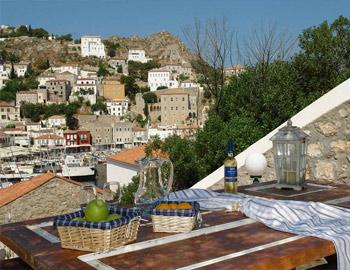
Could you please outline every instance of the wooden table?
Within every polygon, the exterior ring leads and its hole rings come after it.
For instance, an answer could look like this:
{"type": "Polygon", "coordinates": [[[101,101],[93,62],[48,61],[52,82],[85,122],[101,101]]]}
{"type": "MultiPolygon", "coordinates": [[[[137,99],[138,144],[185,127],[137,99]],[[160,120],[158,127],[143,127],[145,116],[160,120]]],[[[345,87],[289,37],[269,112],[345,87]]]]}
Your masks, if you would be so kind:
{"type": "MultiPolygon", "coordinates": [[[[274,230],[247,218],[239,212],[232,212],[218,211],[218,212],[203,212],[203,226],[200,230],[212,230],[227,225],[221,225],[230,223],[232,228],[208,233],[200,236],[190,235],[185,239],[113,256],[104,254],[90,255],[86,252],[65,249],[61,248],[59,243],[49,242],[58,234],[52,226],[45,226],[41,228],[27,226],[53,220],[51,219],[42,219],[13,224],[4,225],[0,227],[0,241],[17,253],[21,259],[35,269],[49,269],[60,270],[77,269],[82,270],[93,269],[116,270],[129,269],[251,269],[291,269],[314,260],[335,254],[335,249],[332,242],[312,237],[303,237],[274,230]],[[47,232],[49,241],[37,234],[37,230],[47,232]],[[78,259],[82,255],[87,255],[78,259]]],[[[296,192],[275,190],[270,182],[252,186],[241,187],[239,191],[248,194],[279,199],[320,201],[350,207],[350,187],[343,185],[315,185],[310,183],[304,191],[296,192]]],[[[138,246],[146,241],[174,235],[162,233],[153,233],[151,225],[144,222],[140,228],[137,242],[138,246]]],[[[190,233],[194,234],[199,230],[195,230],[190,233]]],[[[134,247],[135,243],[127,246],[134,247]]]]}

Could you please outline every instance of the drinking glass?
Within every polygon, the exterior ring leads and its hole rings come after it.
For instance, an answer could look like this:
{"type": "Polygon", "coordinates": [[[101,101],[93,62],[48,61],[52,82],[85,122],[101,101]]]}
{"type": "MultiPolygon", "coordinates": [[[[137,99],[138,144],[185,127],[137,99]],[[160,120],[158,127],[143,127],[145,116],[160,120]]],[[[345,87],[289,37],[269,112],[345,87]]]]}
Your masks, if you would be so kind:
{"type": "Polygon", "coordinates": [[[96,198],[96,189],[95,185],[91,184],[83,184],[80,189],[79,196],[79,200],[81,208],[84,209],[88,203],[96,198]]]}
{"type": "Polygon", "coordinates": [[[116,207],[120,202],[121,200],[121,190],[120,183],[117,181],[110,181],[112,182],[108,182],[104,183],[103,188],[103,198],[107,205],[116,207]]]}

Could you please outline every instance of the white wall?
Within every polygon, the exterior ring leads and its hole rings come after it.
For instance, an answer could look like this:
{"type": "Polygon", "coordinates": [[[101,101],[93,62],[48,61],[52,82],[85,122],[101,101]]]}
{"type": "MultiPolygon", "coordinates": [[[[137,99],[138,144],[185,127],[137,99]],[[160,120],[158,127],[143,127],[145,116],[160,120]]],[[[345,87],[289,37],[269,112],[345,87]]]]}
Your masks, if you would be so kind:
{"type": "MultiPolygon", "coordinates": [[[[321,97],[298,113],[291,118],[293,125],[297,126],[302,128],[311,123],[321,116],[326,113],[350,99],[350,79],[348,79],[321,97]]],[[[252,153],[264,153],[272,148],[272,143],[270,139],[281,127],[286,125],[286,122],[285,122],[255,143],[249,147],[244,151],[235,157],[237,161],[238,165],[238,169],[242,166],[244,166],[244,163],[247,156],[252,153]]],[[[208,188],[212,186],[222,180],[224,176],[224,170],[222,166],[216,170],[194,185],[192,188],[208,188]]]]}
{"type": "Polygon", "coordinates": [[[132,177],[137,175],[138,171],[139,170],[131,166],[128,166],[112,160],[107,160],[107,182],[116,181],[117,181],[122,185],[126,185],[131,182],[132,177]]]}
{"type": "Polygon", "coordinates": [[[81,53],[83,57],[88,56],[96,56],[100,58],[105,58],[104,44],[101,42],[101,38],[97,36],[85,36],[81,37],[81,53]]]}

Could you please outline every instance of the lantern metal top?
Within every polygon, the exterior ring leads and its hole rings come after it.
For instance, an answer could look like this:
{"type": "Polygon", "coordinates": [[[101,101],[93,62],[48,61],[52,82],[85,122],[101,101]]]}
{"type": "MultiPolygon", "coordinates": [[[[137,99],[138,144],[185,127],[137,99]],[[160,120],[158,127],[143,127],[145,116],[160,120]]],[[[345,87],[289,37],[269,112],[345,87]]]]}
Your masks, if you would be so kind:
{"type": "Polygon", "coordinates": [[[309,137],[302,129],[296,126],[293,126],[290,118],[287,122],[287,125],[278,130],[278,132],[269,139],[272,141],[300,141],[305,139],[308,137],[309,137]]]}

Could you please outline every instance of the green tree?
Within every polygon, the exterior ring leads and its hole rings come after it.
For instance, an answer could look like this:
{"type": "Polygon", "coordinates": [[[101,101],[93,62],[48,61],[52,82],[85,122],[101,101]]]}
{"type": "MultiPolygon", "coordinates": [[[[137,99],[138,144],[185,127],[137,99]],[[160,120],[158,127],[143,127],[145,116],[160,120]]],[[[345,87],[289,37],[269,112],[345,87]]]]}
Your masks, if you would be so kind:
{"type": "Polygon", "coordinates": [[[49,34],[45,29],[41,28],[36,28],[32,30],[32,35],[33,37],[42,38],[46,38],[50,35],[49,34]]]}
{"type": "Polygon", "coordinates": [[[73,39],[71,34],[63,34],[65,35],[57,36],[56,39],[57,40],[72,41],[73,39]]]}
{"type": "Polygon", "coordinates": [[[17,78],[17,75],[15,71],[13,63],[11,63],[11,70],[9,76],[10,79],[12,80],[17,78]]]}
{"type": "Polygon", "coordinates": [[[121,203],[123,204],[127,204],[129,205],[134,203],[134,195],[136,192],[138,188],[139,184],[139,176],[135,176],[133,177],[132,177],[131,181],[128,185],[124,185],[122,188],[121,195],[121,203]]]}
{"type": "Polygon", "coordinates": [[[22,25],[18,27],[16,31],[16,36],[28,36],[28,30],[26,26],[24,25],[22,25]]]}
{"type": "Polygon", "coordinates": [[[299,45],[301,49],[294,61],[294,66],[297,71],[297,83],[303,91],[313,96],[310,101],[312,101],[320,95],[325,93],[339,83],[338,78],[342,78],[342,73],[346,73],[350,66],[350,20],[341,16],[330,24],[326,21],[315,27],[311,27],[302,32],[299,38],[299,45]]]}
{"type": "Polygon", "coordinates": [[[123,70],[122,65],[118,65],[117,70],[118,73],[123,73],[123,70]]]}
{"type": "Polygon", "coordinates": [[[6,59],[11,63],[17,63],[19,62],[19,58],[15,53],[11,53],[7,55],[6,59]]]}
{"type": "Polygon", "coordinates": [[[91,106],[92,111],[94,111],[106,114],[108,113],[108,110],[106,105],[104,101],[104,100],[99,97],[96,102],[96,103],[91,106]]]}
{"type": "Polygon", "coordinates": [[[174,182],[173,187],[175,190],[179,190],[189,188],[197,182],[200,178],[200,169],[196,155],[194,145],[194,143],[188,140],[182,138],[176,135],[166,138],[161,148],[163,152],[168,152],[169,158],[172,162],[174,167],[174,182]]]}
{"type": "Polygon", "coordinates": [[[143,97],[145,103],[156,103],[158,102],[158,98],[156,94],[153,92],[148,92],[144,93],[142,97],[143,97]]]}
{"type": "Polygon", "coordinates": [[[139,79],[145,82],[147,82],[148,78],[148,71],[155,68],[159,68],[160,66],[161,65],[157,62],[153,60],[144,63],[133,61],[129,61],[128,64],[128,68],[129,76],[133,77],[135,79],[139,79]]]}
{"type": "Polygon", "coordinates": [[[107,65],[101,61],[99,64],[99,68],[97,72],[97,76],[100,77],[104,77],[108,75],[110,75],[110,74],[107,69],[107,65]]]}
{"type": "Polygon", "coordinates": [[[156,90],[168,89],[168,87],[166,86],[159,86],[159,88],[158,86],[156,90]]]}
{"type": "Polygon", "coordinates": [[[121,78],[121,83],[124,84],[125,84],[125,91],[127,96],[132,100],[136,99],[135,98],[136,92],[137,94],[140,90],[139,86],[136,83],[135,78],[131,77],[133,76],[128,76],[122,75],[121,78]]]}
{"type": "Polygon", "coordinates": [[[77,119],[74,117],[73,113],[69,112],[68,114],[67,112],[65,116],[66,120],[66,124],[69,129],[74,130],[78,129],[78,124],[79,124],[77,119]]]}
{"type": "Polygon", "coordinates": [[[31,37],[33,33],[32,34],[32,29],[31,25],[29,25],[28,30],[28,36],[30,36],[31,37]]]}

